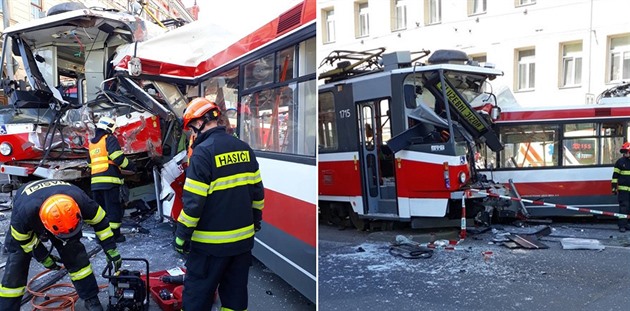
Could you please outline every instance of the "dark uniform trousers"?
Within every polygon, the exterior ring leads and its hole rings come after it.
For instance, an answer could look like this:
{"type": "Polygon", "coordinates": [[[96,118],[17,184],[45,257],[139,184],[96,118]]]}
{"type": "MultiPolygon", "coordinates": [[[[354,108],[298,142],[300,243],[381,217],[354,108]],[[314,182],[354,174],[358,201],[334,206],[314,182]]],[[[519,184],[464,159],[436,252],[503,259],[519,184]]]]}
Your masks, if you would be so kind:
{"type": "MultiPolygon", "coordinates": [[[[81,276],[77,276],[77,280],[73,280],[73,275],[90,266],[90,262],[85,247],[80,241],[81,234],[70,239],[64,244],[59,240],[55,238],[51,238],[51,242],[58,252],[64,266],[71,276],[71,279],[79,297],[84,300],[98,295],[99,289],[94,274],[90,272],[89,274],[81,276]]],[[[5,241],[9,254],[4,271],[5,271],[2,281],[2,286],[6,288],[18,288],[26,286],[32,253],[25,253],[17,241],[15,241],[11,234],[7,234],[5,241]]],[[[17,297],[11,298],[0,298],[0,310],[5,311],[19,311],[23,294],[17,297]]]]}
{"type": "MultiPolygon", "coordinates": [[[[630,214],[630,191],[626,191],[620,190],[618,191],[619,213],[622,214],[630,214]]],[[[624,228],[626,227],[628,223],[628,219],[626,218],[619,218],[618,220],[618,224],[619,228],[624,228]]]]}
{"type": "Polygon", "coordinates": [[[208,295],[208,293],[214,293],[218,287],[219,295],[222,307],[234,310],[243,310],[247,309],[248,303],[248,293],[247,288],[249,267],[252,265],[252,256],[251,251],[233,256],[221,257],[208,255],[197,252],[193,249],[189,255],[186,264],[187,269],[184,284],[183,296],[186,297],[182,311],[206,311],[207,306],[214,304],[214,295],[208,295]],[[223,289],[230,289],[229,292],[223,289]]]}
{"type": "MultiPolygon", "coordinates": [[[[104,209],[108,218],[111,223],[117,224],[121,224],[122,222],[124,211],[121,200],[120,195],[120,186],[112,184],[112,188],[108,189],[100,190],[92,190],[94,200],[104,209]]],[[[120,231],[119,225],[115,225],[116,228],[112,228],[112,229],[120,231]]]]}

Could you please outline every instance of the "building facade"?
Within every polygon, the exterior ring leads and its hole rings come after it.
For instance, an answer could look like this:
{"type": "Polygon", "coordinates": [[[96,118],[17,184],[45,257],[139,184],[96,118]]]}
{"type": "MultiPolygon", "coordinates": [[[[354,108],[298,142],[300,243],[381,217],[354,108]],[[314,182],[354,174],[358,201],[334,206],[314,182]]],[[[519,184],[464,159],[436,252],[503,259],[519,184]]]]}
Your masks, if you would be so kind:
{"type": "Polygon", "coordinates": [[[388,51],[404,50],[417,51],[421,50],[456,49],[464,51],[474,60],[484,63],[491,63],[504,72],[504,76],[496,79],[492,86],[505,85],[512,90],[519,104],[523,106],[556,106],[595,103],[598,95],[609,88],[630,80],[630,20],[626,16],[630,9],[630,1],[619,0],[379,0],[318,0],[319,26],[318,55],[320,59],[334,50],[346,50],[361,51],[385,46],[388,51]]]}

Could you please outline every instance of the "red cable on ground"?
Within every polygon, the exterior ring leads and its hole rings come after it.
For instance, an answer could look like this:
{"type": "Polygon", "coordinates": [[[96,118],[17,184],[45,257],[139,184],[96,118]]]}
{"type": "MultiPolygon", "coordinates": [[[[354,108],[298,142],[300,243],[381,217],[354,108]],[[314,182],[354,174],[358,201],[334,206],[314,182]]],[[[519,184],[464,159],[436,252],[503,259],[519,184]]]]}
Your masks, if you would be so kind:
{"type": "MultiPolygon", "coordinates": [[[[34,310],[47,310],[51,311],[70,310],[75,310],[75,304],[79,299],[78,295],[72,283],[64,283],[54,284],[37,291],[32,289],[31,286],[34,281],[46,274],[56,270],[47,269],[32,277],[27,284],[26,289],[33,297],[31,300],[31,304],[34,310]],[[73,290],[67,293],[59,294],[46,293],[54,288],[69,288],[73,290]],[[36,301],[38,297],[44,299],[44,301],[40,303],[36,301]]],[[[107,287],[108,285],[99,285],[99,290],[107,287]]]]}
{"type": "Polygon", "coordinates": [[[492,193],[490,193],[475,189],[469,189],[482,195],[499,198],[506,199],[519,202],[519,201],[533,204],[565,209],[594,214],[610,216],[620,218],[630,218],[630,215],[611,212],[602,211],[583,208],[579,208],[567,205],[549,203],[541,201],[536,201],[525,199],[506,196],[492,193]]]}

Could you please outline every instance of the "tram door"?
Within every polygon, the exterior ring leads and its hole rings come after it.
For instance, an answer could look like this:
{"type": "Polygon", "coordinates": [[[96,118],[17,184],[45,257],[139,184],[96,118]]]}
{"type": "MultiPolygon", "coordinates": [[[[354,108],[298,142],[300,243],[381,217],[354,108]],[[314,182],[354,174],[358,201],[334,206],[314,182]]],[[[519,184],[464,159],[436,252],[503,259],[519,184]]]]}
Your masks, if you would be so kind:
{"type": "Polygon", "coordinates": [[[366,102],[362,102],[357,105],[358,112],[359,146],[359,155],[361,159],[361,170],[364,205],[364,212],[367,214],[398,214],[394,186],[388,184],[393,183],[393,157],[387,155],[384,151],[385,142],[391,138],[391,127],[389,123],[389,101],[385,99],[366,102]]]}

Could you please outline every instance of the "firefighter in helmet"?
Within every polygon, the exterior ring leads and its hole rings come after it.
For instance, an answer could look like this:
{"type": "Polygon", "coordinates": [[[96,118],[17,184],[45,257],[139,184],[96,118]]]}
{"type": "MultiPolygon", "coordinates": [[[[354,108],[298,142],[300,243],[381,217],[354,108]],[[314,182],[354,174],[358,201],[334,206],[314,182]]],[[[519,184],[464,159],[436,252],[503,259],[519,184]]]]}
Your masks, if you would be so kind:
{"type": "Polygon", "coordinates": [[[123,242],[127,239],[121,234],[122,219],[124,214],[124,209],[120,195],[120,188],[124,181],[121,170],[123,169],[135,172],[136,170],[135,164],[127,159],[124,155],[118,140],[113,134],[116,128],[115,120],[108,117],[101,117],[96,125],[95,135],[90,141],[89,147],[91,174],[91,188],[94,198],[105,210],[108,214],[116,242],[123,242]]]}
{"type": "MultiPolygon", "coordinates": [[[[617,195],[619,204],[619,213],[624,214],[630,214],[630,142],[625,142],[620,149],[623,156],[617,160],[614,166],[612,178],[612,193],[617,195]]],[[[618,222],[619,232],[625,232],[628,228],[628,218],[619,218],[618,222]]]]}
{"type": "Polygon", "coordinates": [[[173,243],[176,250],[181,253],[189,253],[186,264],[187,269],[183,294],[183,310],[210,310],[217,286],[222,307],[232,310],[247,310],[248,299],[247,290],[248,274],[252,259],[251,251],[254,243],[254,233],[260,229],[264,199],[264,190],[256,157],[249,145],[226,132],[226,127],[218,125],[220,110],[214,103],[204,98],[196,98],[189,103],[183,116],[183,130],[193,130],[197,136],[192,146],[193,150],[186,173],[183,195],[183,209],[177,220],[177,226],[173,243]]]}
{"type": "Polygon", "coordinates": [[[121,257],[117,250],[106,212],[80,188],[64,181],[47,179],[27,183],[18,189],[14,198],[10,228],[10,232],[6,237],[5,244],[9,253],[0,289],[0,311],[20,311],[22,297],[25,292],[31,257],[35,259],[48,269],[57,270],[61,268],[58,263],[62,263],[67,271],[79,297],[84,300],[86,309],[92,311],[103,311],[98,295],[99,289],[85,247],[80,241],[83,222],[93,227],[99,242],[105,253],[109,265],[113,263],[116,270],[120,269],[121,257]],[[54,247],[57,251],[59,258],[52,253],[54,247]],[[50,250],[43,242],[50,241],[50,250]]]}

